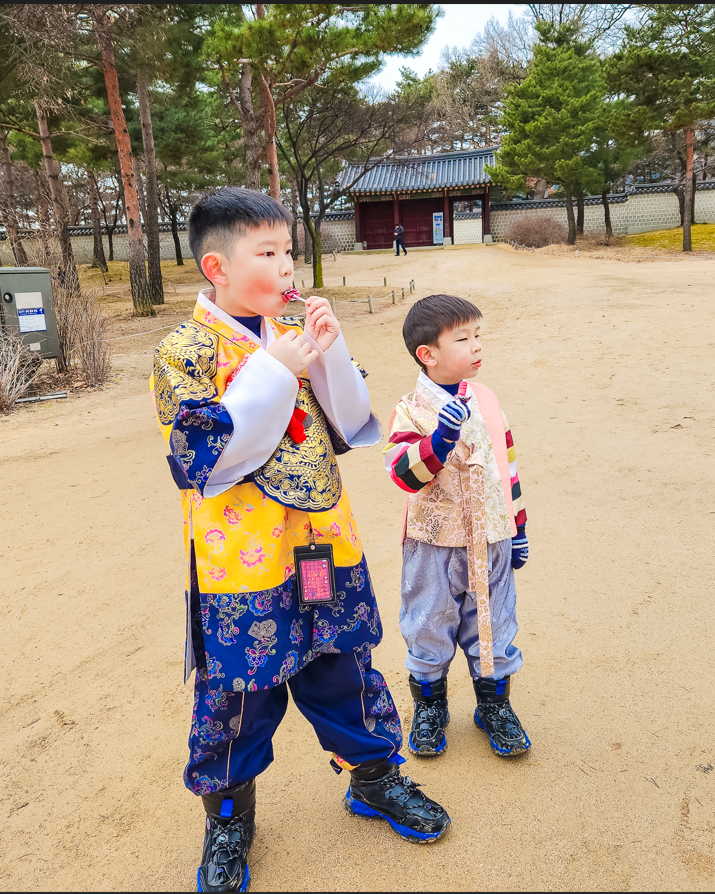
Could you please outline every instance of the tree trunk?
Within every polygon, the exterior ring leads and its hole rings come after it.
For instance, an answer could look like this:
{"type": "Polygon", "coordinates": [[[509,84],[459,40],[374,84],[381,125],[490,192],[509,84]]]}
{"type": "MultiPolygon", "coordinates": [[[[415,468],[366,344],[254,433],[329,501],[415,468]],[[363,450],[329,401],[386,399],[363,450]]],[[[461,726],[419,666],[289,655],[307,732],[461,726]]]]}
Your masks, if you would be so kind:
{"type": "Polygon", "coordinates": [[[564,184],[564,189],[566,196],[566,207],[568,226],[568,236],[567,245],[575,245],[576,239],[576,225],[572,202],[573,193],[570,185],[564,184]]]}
{"type": "Polygon", "coordinates": [[[692,176],[691,210],[691,221],[693,225],[697,223],[695,212],[696,192],[697,176],[694,170],[692,176]]]}
{"type": "Polygon", "coordinates": [[[264,132],[266,144],[266,153],[269,175],[269,193],[275,200],[280,201],[280,179],[278,163],[276,140],[276,130],[277,130],[275,105],[270,84],[263,75],[260,75],[261,92],[264,117],[264,132]]]}
{"type": "Polygon", "coordinates": [[[35,183],[35,187],[37,192],[38,218],[41,229],[47,232],[51,224],[50,211],[43,183],[39,170],[33,168],[33,172],[35,183]]]}
{"type": "Polygon", "coordinates": [[[117,146],[123,183],[129,244],[129,270],[134,312],[138,317],[156,315],[149,294],[145,262],[144,246],[139,211],[139,204],[132,160],[132,150],[121,98],[114,54],[110,23],[101,6],[88,6],[87,10],[93,21],[95,34],[101,51],[101,62],[117,146]]]}
{"type": "Polygon", "coordinates": [[[604,209],[605,230],[607,239],[613,238],[613,232],[609,205],[608,200],[608,191],[604,189],[602,193],[602,202],[604,209]]]}
{"type": "Polygon", "coordinates": [[[115,225],[107,228],[108,243],[109,255],[109,262],[114,262],[114,253],[113,238],[115,227],[115,225]]]}
{"type": "Polygon", "coordinates": [[[5,226],[8,240],[10,243],[16,266],[29,266],[28,258],[21,240],[17,218],[17,201],[15,191],[14,173],[7,141],[8,131],[0,128],[0,148],[2,152],[4,167],[4,186],[2,190],[1,203],[4,207],[5,226]]]}
{"type": "Polygon", "coordinates": [[[239,88],[245,154],[246,158],[246,188],[260,190],[261,150],[259,137],[260,127],[260,120],[254,109],[252,93],[252,73],[249,65],[245,64],[242,67],[239,88]]]}
{"type": "Polygon", "coordinates": [[[576,234],[579,236],[583,236],[584,232],[585,202],[583,194],[579,191],[577,195],[577,207],[576,230],[576,234]]]}
{"type": "Polygon", "coordinates": [[[54,158],[52,144],[46,115],[43,108],[36,102],[35,107],[38,123],[38,130],[43,152],[43,164],[50,188],[55,224],[60,244],[62,259],[64,281],[66,285],[79,282],[68,226],[68,209],[64,187],[61,178],[59,166],[54,158]]]}
{"type": "MultiPolygon", "coordinates": [[[[272,93],[272,86],[263,75],[259,75],[264,119],[264,133],[266,145],[266,155],[269,172],[269,193],[275,200],[280,201],[280,178],[278,166],[276,139],[276,116],[275,105],[272,93]]],[[[265,4],[256,4],[256,18],[265,19],[265,4]]]]}
{"type": "Polygon", "coordinates": [[[323,288],[322,248],[321,219],[317,217],[314,221],[309,217],[304,217],[304,223],[309,234],[312,247],[313,285],[313,289],[323,288]]]}
{"type": "Polygon", "coordinates": [[[686,127],[686,150],[687,154],[684,205],[683,232],[683,251],[686,252],[692,251],[691,227],[692,221],[693,195],[693,126],[686,127]]]}
{"type": "Polygon", "coordinates": [[[93,232],[93,256],[92,267],[99,267],[103,272],[107,272],[108,268],[104,252],[102,232],[102,225],[98,199],[98,191],[96,181],[92,171],[87,171],[90,204],[93,232]]]}
{"type": "Polygon", "coordinates": [[[183,266],[184,264],[180,240],[178,230],[178,223],[177,219],[178,215],[178,206],[171,203],[169,196],[168,190],[166,190],[167,198],[169,206],[169,210],[171,223],[171,229],[175,250],[176,262],[177,266],[183,266]]]}
{"type": "Polygon", "coordinates": [[[304,262],[306,265],[312,262],[312,237],[308,226],[303,219],[304,237],[304,262]]]}
{"type": "Polygon", "coordinates": [[[161,256],[158,211],[159,201],[155,149],[150,107],[148,83],[144,76],[140,74],[137,87],[140,118],[146,170],[146,219],[148,266],[148,283],[152,303],[156,305],[165,304],[161,267],[161,256]]]}
{"type": "Polygon", "coordinates": [[[298,195],[297,186],[294,179],[290,182],[291,194],[291,200],[292,222],[291,226],[292,246],[291,253],[294,260],[297,260],[299,254],[298,237],[298,195]]]}
{"type": "Polygon", "coordinates": [[[138,200],[141,217],[141,221],[146,227],[147,215],[147,209],[140,164],[138,157],[133,157],[132,162],[134,173],[138,200]]]}
{"type": "Polygon", "coordinates": [[[252,85],[253,75],[249,64],[242,64],[239,85],[239,94],[238,98],[230,85],[224,67],[220,66],[222,80],[231,101],[239,114],[243,132],[243,141],[246,159],[246,187],[250,189],[259,190],[261,167],[260,156],[261,152],[259,134],[261,125],[259,116],[255,111],[253,102],[252,85]]]}

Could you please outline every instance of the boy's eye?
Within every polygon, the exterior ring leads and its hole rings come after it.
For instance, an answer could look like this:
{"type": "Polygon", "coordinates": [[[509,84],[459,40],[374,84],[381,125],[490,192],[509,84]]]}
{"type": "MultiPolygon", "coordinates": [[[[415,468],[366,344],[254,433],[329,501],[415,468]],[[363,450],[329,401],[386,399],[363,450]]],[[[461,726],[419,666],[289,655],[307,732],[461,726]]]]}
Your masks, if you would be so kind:
{"type": "Polygon", "coordinates": [[[463,342],[461,341],[466,341],[469,340],[465,337],[461,338],[460,338],[456,341],[463,342]]]}
{"type": "Polygon", "coordinates": [[[274,255],[274,252],[272,251],[268,251],[263,253],[264,255],[269,257],[274,255]]]}

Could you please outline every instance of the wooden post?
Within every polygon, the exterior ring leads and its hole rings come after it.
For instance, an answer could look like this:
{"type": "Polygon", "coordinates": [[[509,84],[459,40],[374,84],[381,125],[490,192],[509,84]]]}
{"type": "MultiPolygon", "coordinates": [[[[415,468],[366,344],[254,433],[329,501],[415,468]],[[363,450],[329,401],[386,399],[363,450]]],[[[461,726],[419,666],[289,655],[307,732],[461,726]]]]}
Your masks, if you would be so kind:
{"type": "Polygon", "coordinates": [[[391,297],[392,295],[392,304],[395,305],[396,303],[395,290],[392,290],[391,297]]]}
{"type": "Polygon", "coordinates": [[[368,295],[369,313],[374,314],[374,306],[373,299],[371,295],[368,295]]]}
{"type": "Polygon", "coordinates": [[[403,286],[402,290],[402,294],[401,296],[404,301],[405,295],[405,290],[403,286]]]}
{"type": "Polygon", "coordinates": [[[347,286],[346,285],[346,277],[341,278],[343,279],[343,287],[347,286]]]}
{"type": "Polygon", "coordinates": [[[444,227],[443,231],[445,242],[448,237],[451,242],[452,232],[450,214],[450,204],[446,187],[444,191],[443,214],[444,227]]]}
{"type": "Polygon", "coordinates": [[[363,239],[362,234],[361,219],[360,217],[359,204],[356,196],[354,202],[355,226],[355,243],[362,243],[363,239]]]}
{"type": "Polygon", "coordinates": [[[336,305],[336,301],[334,297],[331,297],[330,301],[332,308],[334,316],[338,317],[337,316],[336,305]]]}
{"type": "Polygon", "coordinates": [[[384,277],[384,285],[386,288],[387,284],[387,279],[388,278],[384,277]]]}
{"type": "Polygon", "coordinates": [[[491,235],[490,220],[490,209],[489,190],[489,186],[485,185],[484,197],[482,203],[482,217],[483,237],[487,235],[491,235]]]}

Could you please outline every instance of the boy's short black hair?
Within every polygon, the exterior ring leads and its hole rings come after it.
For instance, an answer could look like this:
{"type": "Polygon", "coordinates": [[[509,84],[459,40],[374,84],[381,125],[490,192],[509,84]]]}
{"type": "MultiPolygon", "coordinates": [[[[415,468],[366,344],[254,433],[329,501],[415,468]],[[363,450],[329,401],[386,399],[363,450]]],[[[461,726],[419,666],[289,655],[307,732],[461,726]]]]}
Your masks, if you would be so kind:
{"type": "Polygon", "coordinates": [[[409,310],[403,325],[403,336],[407,349],[423,370],[425,368],[416,355],[417,348],[421,345],[436,346],[442,333],[459,325],[482,319],[482,313],[475,305],[461,298],[446,294],[433,294],[417,301],[409,310]]]}
{"type": "Polygon", "coordinates": [[[219,251],[227,257],[231,256],[235,240],[245,234],[247,230],[266,224],[274,226],[283,224],[290,226],[292,219],[291,213],[275,199],[261,192],[237,187],[225,187],[203,196],[192,208],[188,223],[189,245],[201,273],[201,259],[208,251],[219,251]]]}

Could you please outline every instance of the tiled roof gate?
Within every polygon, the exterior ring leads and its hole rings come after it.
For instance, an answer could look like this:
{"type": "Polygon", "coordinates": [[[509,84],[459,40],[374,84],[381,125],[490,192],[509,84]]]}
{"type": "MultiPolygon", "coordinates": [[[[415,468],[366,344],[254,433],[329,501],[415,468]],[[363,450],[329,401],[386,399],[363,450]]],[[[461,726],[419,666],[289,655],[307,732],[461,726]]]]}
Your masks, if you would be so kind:
{"type": "MultiPolygon", "coordinates": [[[[413,156],[398,158],[378,165],[363,175],[349,190],[350,195],[377,194],[399,192],[422,192],[429,190],[485,185],[489,183],[489,177],[485,171],[485,165],[494,165],[495,146],[489,148],[436,154],[428,156],[413,156]]],[[[349,185],[362,171],[364,166],[348,164],[337,178],[341,186],[349,185]]]]}

